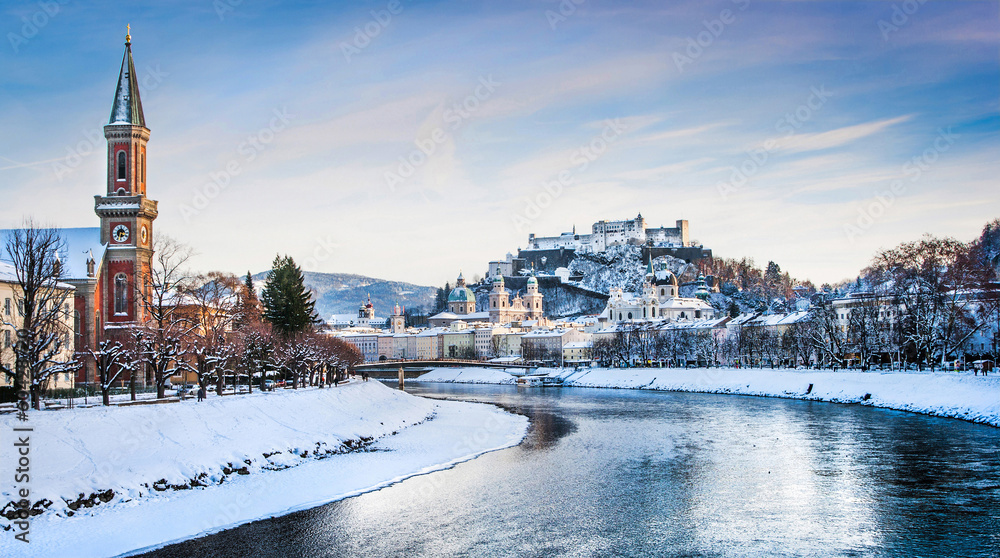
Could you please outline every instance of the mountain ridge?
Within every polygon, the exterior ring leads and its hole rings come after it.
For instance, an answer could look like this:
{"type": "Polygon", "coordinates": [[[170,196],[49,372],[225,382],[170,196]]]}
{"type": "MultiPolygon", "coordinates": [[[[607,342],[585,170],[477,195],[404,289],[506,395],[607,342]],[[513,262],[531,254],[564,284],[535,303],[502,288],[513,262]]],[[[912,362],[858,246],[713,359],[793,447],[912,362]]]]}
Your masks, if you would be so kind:
{"type": "MultiPolygon", "coordinates": [[[[359,307],[366,303],[369,295],[375,308],[375,315],[383,317],[390,315],[392,307],[397,303],[404,307],[413,308],[422,306],[427,311],[433,308],[437,287],[424,286],[406,282],[383,279],[349,273],[331,273],[303,271],[306,287],[312,291],[316,302],[316,310],[320,317],[325,320],[336,314],[356,314],[359,307]]],[[[254,281],[262,288],[269,271],[253,274],[254,281]]]]}

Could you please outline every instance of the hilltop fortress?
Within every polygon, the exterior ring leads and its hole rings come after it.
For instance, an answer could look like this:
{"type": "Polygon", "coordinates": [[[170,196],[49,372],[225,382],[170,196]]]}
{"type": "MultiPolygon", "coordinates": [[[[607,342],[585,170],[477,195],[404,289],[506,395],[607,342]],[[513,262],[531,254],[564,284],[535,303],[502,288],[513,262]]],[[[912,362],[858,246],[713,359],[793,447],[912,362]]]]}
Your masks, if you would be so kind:
{"type": "Polygon", "coordinates": [[[576,234],[575,225],[572,232],[568,232],[552,237],[537,237],[532,232],[528,238],[528,250],[571,249],[586,252],[604,252],[607,247],[626,244],[659,247],[677,248],[690,246],[687,220],[677,220],[675,228],[647,228],[645,220],[640,213],[635,219],[615,221],[602,220],[592,224],[592,234],[576,234]]]}
{"type": "Polygon", "coordinates": [[[642,260],[647,261],[667,254],[691,264],[712,256],[712,251],[690,239],[688,220],[677,220],[674,227],[650,227],[640,212],[635,219],[610,221],[602,220],[592,225],[590,234],[578,234],[574,225],[572,232],[564,232],[557,236],[540,237],[529,233],[527,247],[518,251],[518,255],[507,254],[506,259],[489,262],[487,277],[504,276],[516,276],[532,269],[542,273],[553,274],[558,268],[567,267],[580,254],[600,254],[615,246],[639,246],[642,250],[642,260]]]}

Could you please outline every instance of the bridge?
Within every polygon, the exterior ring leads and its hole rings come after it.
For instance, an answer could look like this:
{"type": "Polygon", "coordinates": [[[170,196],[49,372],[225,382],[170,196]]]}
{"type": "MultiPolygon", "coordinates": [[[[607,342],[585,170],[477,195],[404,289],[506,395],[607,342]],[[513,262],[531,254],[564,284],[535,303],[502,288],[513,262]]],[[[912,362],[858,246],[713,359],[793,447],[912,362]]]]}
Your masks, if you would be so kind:
{"type": "Polygon", "coordinates": [[[361,364],[353,367],[358,373],[365,372],[374,377],[396,377],[400,368],[403,367],[405,378],[414,378],[428,371],[432,368],[457,367],[472,367],[506,369],[522,369],[526,371],[535,367],[524,364],[509,364],[488,362],[473,360],[451,359],[441,360],[390,360],[361,364]]]}

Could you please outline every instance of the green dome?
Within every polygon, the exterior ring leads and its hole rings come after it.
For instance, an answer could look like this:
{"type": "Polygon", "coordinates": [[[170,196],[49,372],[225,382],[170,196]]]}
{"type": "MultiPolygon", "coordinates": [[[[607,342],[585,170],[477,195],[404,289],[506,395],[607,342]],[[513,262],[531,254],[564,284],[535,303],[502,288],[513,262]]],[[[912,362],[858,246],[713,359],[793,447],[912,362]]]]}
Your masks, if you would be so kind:
{"type": "Polygon", "coordinates": [[[475,302],[475,296],[472,290],[466,287],[457,287],[450,293],[448,300],[450,302],[475,302]]]}
{"type": "Polygon", "coordinates": [[[533,284],[537,284],[538,282],[536,278],[537,277],[532,276],[527,280],[527,284],[531,285],[533,284]]]}

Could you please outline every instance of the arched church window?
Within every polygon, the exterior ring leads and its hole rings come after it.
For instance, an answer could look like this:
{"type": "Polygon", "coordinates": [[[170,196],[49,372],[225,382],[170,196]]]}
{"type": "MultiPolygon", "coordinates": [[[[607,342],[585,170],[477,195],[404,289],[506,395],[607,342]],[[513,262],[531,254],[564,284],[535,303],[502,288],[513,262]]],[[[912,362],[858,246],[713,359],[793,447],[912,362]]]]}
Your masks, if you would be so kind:
{"type": "Polygon", "coordinates": [[[124,151],[119,151],[117,157],[117,180],[126,180],[126,155],[124,151]]]}
{"type": "Polygon", "coordinates": [[[647,309],[645,308],[643,308],[643,318],[646,318],[647,316],[647,309]]]}
{"type": "Polygon", "coordinates": [[[119,273],[114,280],[114,308],[115,314],[127,314],[127,279],[124,273],[119,273]]]}
{"type": "Polygon", "coordinates": [[[145,157],[145,153],[143,152],[141,156],[141,183],[145,183],[146,176],[145,157]]]}
{"type": "Polygon", "coordinates": [[[628,315],[627,315],[629,320],[631,320],[633,317],[632,313],[630,312],[629,311],[628,315]]]}
{"type": "Polygon", "coordinates": [[[652,317],[656,317],[656,307],[652,308],[652,317]]]}

